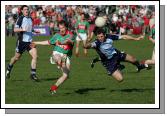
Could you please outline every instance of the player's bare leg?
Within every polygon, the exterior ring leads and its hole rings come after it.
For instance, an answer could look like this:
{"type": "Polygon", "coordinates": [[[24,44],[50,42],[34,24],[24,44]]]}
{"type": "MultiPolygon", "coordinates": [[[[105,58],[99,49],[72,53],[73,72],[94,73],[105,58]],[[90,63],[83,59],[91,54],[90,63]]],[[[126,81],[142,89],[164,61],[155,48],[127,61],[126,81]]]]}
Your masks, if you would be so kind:
{"type": "Polygon", "coordinates": [[[87,40],[89,42],[93,39],[94,33],[92,32],[91,31],[90,35],[87,40]]]}
{"type": "Polygon", "coordinates": [[[10,78],[10,74],[14,64],[21,58],[21,54],[16,52],[15,54],[11,59],[9,64],[8,65],[6,73],[6,79],[9,79],[10,78]]]}
{"type": "Polygon", "coordinates": [[[136,38],[128,35],[121,35],[121,39],[122,38],[126,40],[139,40],[143,39],[144,36],[143,35],[136,38]]]}
{"type": "Polygon", "coordinates": [[[145,64],[147,64],[154,65],[155,63],[155,53],[153,49],[152,58],[153,59],[147,60],[146,59],[145,64]]]}
{"type": "Polygon", "coordinates": [[[32,69],[36,69],[37,59],[38,58],[37,53],[37,49],[36,48],[32,48],[29,52],[29,53],[31,56],[32,57],[31,66],[32,69]]]}
{"type": "Polygon", "coordinates": [[[60,55],[58,54],[57,54],[53,56],[54,61],[55,61],[59,68],[62,67],[62,60],[60,59],[62,59],[60,55]]]}
{"type": "Polygon", "coordinates": [[[127,54],[125,60],[126,61],[130,63],[131,63],[137,67],[137,71],[139,72],[140,70],[146,68],[151,68],[146,64],[140,64],[138,60],[137,62],[137,60],[134,56],[127,54]]]}
{"type": "Polygon", "coordinates": [[[10,65],[14,65],[21,57],[21,54],[16,52],[14,57],[12,57],[10,61],[10,65]]]}
{"type": "Polygon", "coordinates": [[[79,56],[79,47],[80,41],[78,39],[76,43],[76,49],[75,54],[78,58],[79,56]]]}
{"type": "Polygon", "coordinates": [[[63,64],[61,69],[63,74],[60,78],[59,78],[55,84],[57,87],[61,85],[68,77],[70,71],[70,67],[69,69],[70,66],[63,66],[63,64]]]}
{"type": "Polygon", "coordinates": [[[112,76],[118,81],[121,82],[123,81],[123,76],[121,72],[120,70],[119,72],[118,68],[113,74],[112,72],[112,76]]]}
{"type": "Polygon", "coordinates": [[[56,91],[61,84],[63,84],[68,77],[70,72],[70,64],[63,62],[62,65],[61,69],[62,71],[62,75],[57,81],[54,85],[51,86],[50,90],[52,93],[52,94],[56,93],[56,91]]]}
{"type": "Polygon", "coordinates": [[[155,60],[146,60],[145,63],[146,64],[154,65],[155,64],[155,60]]]}
{"type": "MultiPolygon", "coordinates": [[[[87,49],[84,48],[84,55],[87,56],[87,49]]],[[[85,46],[87,41],[88,40],[83,40],[83,45],[85,46]]]]}
{"type": "Polygon", "coordinates": [[[126,61],[131,63],[135,63],[137,61],[135,57],[131,55],[127,54],[125,60],[126,61]]]}
{"type": "Polygon", "coordinates": [[[39,81],[38,77],[36,75],[36,71],[37,57],[38,57],[37,54],[37,49],[36,48],[32,48],[29,52],[29,54],[30,54],[32,58],[31,63],[31,73],[30,77],[32,80],[39,81]]]}

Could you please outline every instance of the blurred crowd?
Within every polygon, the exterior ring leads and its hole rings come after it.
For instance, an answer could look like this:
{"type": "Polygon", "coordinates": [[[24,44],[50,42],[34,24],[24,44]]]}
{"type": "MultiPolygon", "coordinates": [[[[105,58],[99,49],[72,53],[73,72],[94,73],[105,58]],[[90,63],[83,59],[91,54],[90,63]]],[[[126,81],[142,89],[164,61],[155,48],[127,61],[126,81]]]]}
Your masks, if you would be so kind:
{"type": "MultiPolygon", "coordinates": [[[[62,20],[66,21],[70,30],[75,30],[75,24],[79,19],[80,21],[80,16],[81,12],[86,14],[86,19],[90,24],[90,28],[94,26],[96,17],[101,16],[105,16],[109,24],[109,25],[113,23],[117,26],[116,27],[120,28],[121,32],[126,34],[129,33],[138,34],[142,34],[140,33],[146,34],[148,33],[151,26],[154,25],[155,21],[155,6],[151,5],[99,5],[50,5],[31,5],[29,6],[30,10],[30,15],[32,18],[33,22],[33,26],[49,26],[50,30],[50,34],[52,35],[58,31],[57,23],[62,20]]],[[[16,5],[6,5],[5,8],[6,35],[9,36],[15,36],[15,34],[13,31],[15,23],[17,19],[21,14],[20,6],[16,5]]]]}

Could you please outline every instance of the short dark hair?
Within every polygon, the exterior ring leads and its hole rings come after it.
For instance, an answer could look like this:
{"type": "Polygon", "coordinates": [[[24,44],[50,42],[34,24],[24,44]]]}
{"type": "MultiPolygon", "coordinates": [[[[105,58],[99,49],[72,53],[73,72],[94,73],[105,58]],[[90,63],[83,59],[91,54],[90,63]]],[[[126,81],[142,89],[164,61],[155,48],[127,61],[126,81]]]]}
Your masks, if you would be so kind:
{"type": "Polygon", "coordinates": [[[96,35],[103,33],[105,36],[105,32],[103,28],[98,28],[96,32],[96,35]]]}
{"type": "Polygon", "coordinates": [[[25,7],[29,7],[27,5],[23,5],[22,7],[21,5],[21,10],[25,9],[23,8],[25,7]]]}
{"type": "Polygon", "coordinates": [[[67,27],[67,23],[63,20],[62,19],[59,23],[58,21],[58,26],[61,25],[65,25],[63,26],[67,27]]]}

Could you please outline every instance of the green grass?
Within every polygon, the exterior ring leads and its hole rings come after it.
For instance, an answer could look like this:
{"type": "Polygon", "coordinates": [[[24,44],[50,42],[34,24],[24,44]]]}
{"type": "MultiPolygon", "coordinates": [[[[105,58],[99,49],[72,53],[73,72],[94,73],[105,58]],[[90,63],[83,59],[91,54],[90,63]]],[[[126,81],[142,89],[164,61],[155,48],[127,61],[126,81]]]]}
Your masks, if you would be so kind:
{"type": "MultiPolygon", "coordinates": [[[[139,73],[136,73],[136,68],[132,65],[127,63],[123,63],[127,67],[123,70],[124,80],[122,83],[119,83],[111,77],[107,75],[106,70],[102,66],[100,62],[96,64],[92,70],[90,67],[90,63],[91,59],[98,55],[96,53],[93,49],[88,51],[88,57],[82,57],[83,52],[81,48],[80,51],[81,57],[77,58],[73,55],[71,62],[71,70],[70,77],[58,90],[56,95],[50,95],[49,90],[50,86],[54,83],[59,76],[61,76],[61,72],[58,70],[56,65],[50,64],[49,59],[52,50],[52,46],[38,46],[38,59],[37,72],[41,79],[41,82],[37,83],[32,81],[29,77],[30,73],[30,64],[31,58],[27,52],[24,53],[20,61],[15,64],[11,74],[11,79],[5,81],[5,103],[8,104],[98,104],[155,104],[155,72],[154,67],[150,70],[143,70],[139,73]]],[[[120,50],[122,50],[132,55],[136,56],[137,59],[141,60],[151,58],[153,46],[149,40],[145,39],[140,41],[131,41],[127,40],[115,41],[114,46],[120,50]]],[[[14,56],[16,39],[10,37],[6,38],[5,59],[6,67],[9,62],[11,57],[14,56]]],[[[45,40],[50,38],[48,37],[36,37],[35,41],[36,40],[45,40]]]]}

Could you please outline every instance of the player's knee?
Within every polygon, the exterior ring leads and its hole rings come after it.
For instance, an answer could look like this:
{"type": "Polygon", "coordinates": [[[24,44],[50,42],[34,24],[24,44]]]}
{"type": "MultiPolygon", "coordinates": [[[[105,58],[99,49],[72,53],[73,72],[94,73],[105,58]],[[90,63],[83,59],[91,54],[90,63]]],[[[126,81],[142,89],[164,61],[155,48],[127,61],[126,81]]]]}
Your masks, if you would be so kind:
{"type": "Polygon", "coordinates": [[[37,60],[38,58],[38,56],[37,55],[33,55],[32,58],[32,59],[37,60]]]}
{"type": "Polygon", "coordinates": [[[123,77],[118,77],[117,80],[118,82],[122,82],[123,81],[123,77]]]}
{"type": "Polygon", "coordinates": [[[112,75],[118,82],[122,82],[123,80],[123,76],[122,75],[117,73],[118,74],[112,74],[112,75]]]}
{"type": "Polygon", "coordinates": [[[123,81],[123,77],[121,76],[119,76],[117,77],[114,78],[119,82],[122,82],[123,81]]]}
{"type": "Polygon", "coordinates": [[[63,73],[63,77],[66,79],[67,79],[69,75],[65,73],[63,73]]]}
{"type": "Polygon", "coordinates": [[[21,58],[19,57],[13,57],[14,60],[17,61],[21,58]]]}

